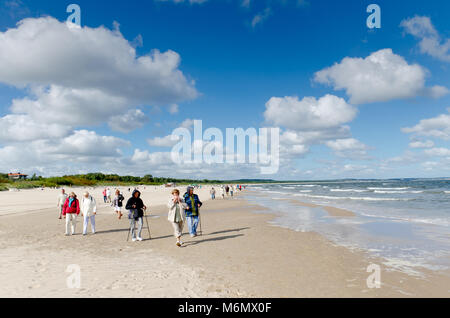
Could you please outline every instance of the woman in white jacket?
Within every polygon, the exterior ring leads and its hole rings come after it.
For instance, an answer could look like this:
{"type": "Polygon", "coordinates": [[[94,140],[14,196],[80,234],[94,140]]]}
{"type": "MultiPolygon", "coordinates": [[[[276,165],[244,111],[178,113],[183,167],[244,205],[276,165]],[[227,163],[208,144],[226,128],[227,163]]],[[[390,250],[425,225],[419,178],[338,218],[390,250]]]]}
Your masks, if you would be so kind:
{"type": "Polygon", "coordinates": [[[83,235],[87,235],[87,228],[90,220],[91,226],[92,234],[95,234],[96,230],[95,229],[95,220],[96,210],[97,208],[95,199],[87,192],[85,192],[81,203],[81,212],[84,219],[83,231],[83,235]]]}
{"type": "Polygon", "coordinates": [[[185,215],[185,210],[187,206],[180,194],[179,190],[175,189],[172,192],[172,197],[169,201],[168,205],[169,209],[168,216],[168,220],[172,223],[174,230],[174,234],[177,239],[176,245],[180,248],[183,244],[181,238],[186,216],[185,215]]]}

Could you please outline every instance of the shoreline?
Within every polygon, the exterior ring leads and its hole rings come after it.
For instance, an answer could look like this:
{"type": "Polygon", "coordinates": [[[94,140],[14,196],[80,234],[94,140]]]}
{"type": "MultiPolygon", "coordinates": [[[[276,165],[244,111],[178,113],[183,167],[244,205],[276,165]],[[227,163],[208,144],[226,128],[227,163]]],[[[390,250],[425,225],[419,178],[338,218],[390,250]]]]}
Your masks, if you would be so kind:
{"type": "MultiPolygon", "coordinates": [[[[425,278],[414,277],[391,269],[380,260],[360,251],[352,251],[345,247],[337,246],[320,234],[313,232],[302,233],[269,224],[277,216],[271,213],[256,213],[261,207],[244,200],[239,193],[236,199],[206,201],[202,210],[203,236],[192,239],[184,235],[185,246],[177,249],[165,206],[152,205],[149,220],[153,239],[138,243],[126,242],[128,220],[118,221],[110,207],[100,203],[97,223],[98,231],[96,235],[64,237],[63,232],[64,225],[56,217],[56,212],[53,208],[27,215],[4,215],[0,227],[0,250],[1,280],[0,296],[7,297],[209,297],[408,297],[449,297],[449,273],[424,270],[425,278]],[[81,290],[69,290],[65,285],[68,274],[64,271],[67,265],[80,263],[83,281],[81,290]],[[372,263],[381,265],[381,289],[367,289],[367,266],[372,263]]],[[[81,225],[78,219],[78,234],[81,225]]]]}

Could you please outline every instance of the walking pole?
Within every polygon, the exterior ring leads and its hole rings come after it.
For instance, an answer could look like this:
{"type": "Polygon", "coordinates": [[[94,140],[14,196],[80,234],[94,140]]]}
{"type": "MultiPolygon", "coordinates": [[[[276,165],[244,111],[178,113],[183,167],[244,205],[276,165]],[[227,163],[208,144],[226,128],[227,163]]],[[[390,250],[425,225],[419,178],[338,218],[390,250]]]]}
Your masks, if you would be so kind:
{"type": "MultiPolygon", "coordinates": [[[[128,231],[127,242],[129,242],[130,235],[132,230],[132,228],[131,223],[128,231]]],[[[134,231],[136,231],[135,222],[134,224],[134,231]]]]}
{"type": "Polygon", "coordinates": [[[147,229],[149,234],[149,238],[150,240],[152,239],[151,236],[150,229],[148,221],[146,212],[144,212],[144,216],[146,221],[147,229]]]}
{"type": "Polygon", "coordinates": [[[202,225],[201,219],[201,215],[199,211],[198,215],[199,213],[199,222],[200,232],[200,236],[203,236],[202,225]]]}

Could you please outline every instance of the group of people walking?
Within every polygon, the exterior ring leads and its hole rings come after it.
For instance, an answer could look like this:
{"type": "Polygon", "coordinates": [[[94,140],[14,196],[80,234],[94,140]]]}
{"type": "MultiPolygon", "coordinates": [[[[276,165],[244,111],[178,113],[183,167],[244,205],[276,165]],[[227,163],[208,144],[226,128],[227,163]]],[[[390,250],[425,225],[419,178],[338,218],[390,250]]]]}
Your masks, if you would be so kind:
{"type": "MultiPolygon", "coordinates": [[[[237,186],[231,185],[222,185],[220,188],[222,199],[226,199],[224,198],[227,197],[231,196],[232,199],[234,196],[234,192],[238,190],[241,191],[242,191],[242,185],[235,185],[237,186]]],[[[216,199],[216,190],[213,186],[210,191],[211,199],[214,200],[216,199]]]]}
{"type": "MultiPolygon", "coordinates": [[[[178,188],[172,191],[172,197],[169,201],[168,206],[168,219],[171,223],[173,227],[177,246],[181,247],[183,243],[181,239],[184,226],[187,222],[189,233],[191,237],[197,237],[199,224],[201,228],[200,213],[200,209],[203,204],[200,200],[197,194],[194,194],[194,187],[188,187],[186,192],[182,197],[178,188]]],[[[81,214],[83,218],[83,235],[87,235],[88,227],[90,222],[92,234],[96,234],[95,223],[95,217],[97,213],[97,205],[95,199],[87,192],[84,193],[80,203],[74,191],[67,195],[63,188],[58,198],[59,219],[65,218],[66,223],[65,230],[65,235],[70,236],[75,234],[77,217],[81,214]]],[[[125,205],[125,209],[129,211],[128,216],[132,241],[143,241],[142,234],[145,212],[147,208],[141,198],[141,192],[137,189],[135,189],[125,205]]],[[[108,188],[103,193],[105,203],[111,202],[119,219],[123,217],[122,209],[125,198],[119,190],[116,190],[114,199],[108,199],[108,188]]]]}
{"type": "Polygon", "coordinates": [[[66,228],[65,235],[67,236],[75,234],[76,226],[76,220],[81,212],[83,219],[83,235],[86,235],[89,224],[91,222],[91,228],[93,235],[96,232],[95,227],[95,216],[97,212],[97,207],[95,199],[87,192],[84,193],[80,203],[78,199],[76,194],[72,192],[68,195],[66,194],[64,188],[58,198],[59,215],[59,219],[65,218],[66,222],[66,228]]]}

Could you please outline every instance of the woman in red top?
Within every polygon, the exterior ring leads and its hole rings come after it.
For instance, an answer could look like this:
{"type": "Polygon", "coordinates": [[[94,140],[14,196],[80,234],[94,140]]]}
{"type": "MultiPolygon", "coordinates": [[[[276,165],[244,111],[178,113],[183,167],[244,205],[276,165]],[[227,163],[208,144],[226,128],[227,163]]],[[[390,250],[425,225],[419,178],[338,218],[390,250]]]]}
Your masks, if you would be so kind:
{"type": "Polygon", "coordinates": [[[67,236],[76,234],[75,233],[76,223],[76,218],[80,213],[80,209],[79,202],[75,193],[73,191],[66,200],[63,207],[63,211],[62,213],[64,217],[66,220],[66,231],[65,235],[67,236]],[[70,228],[71,232],[69,233],[70,228]]]}

